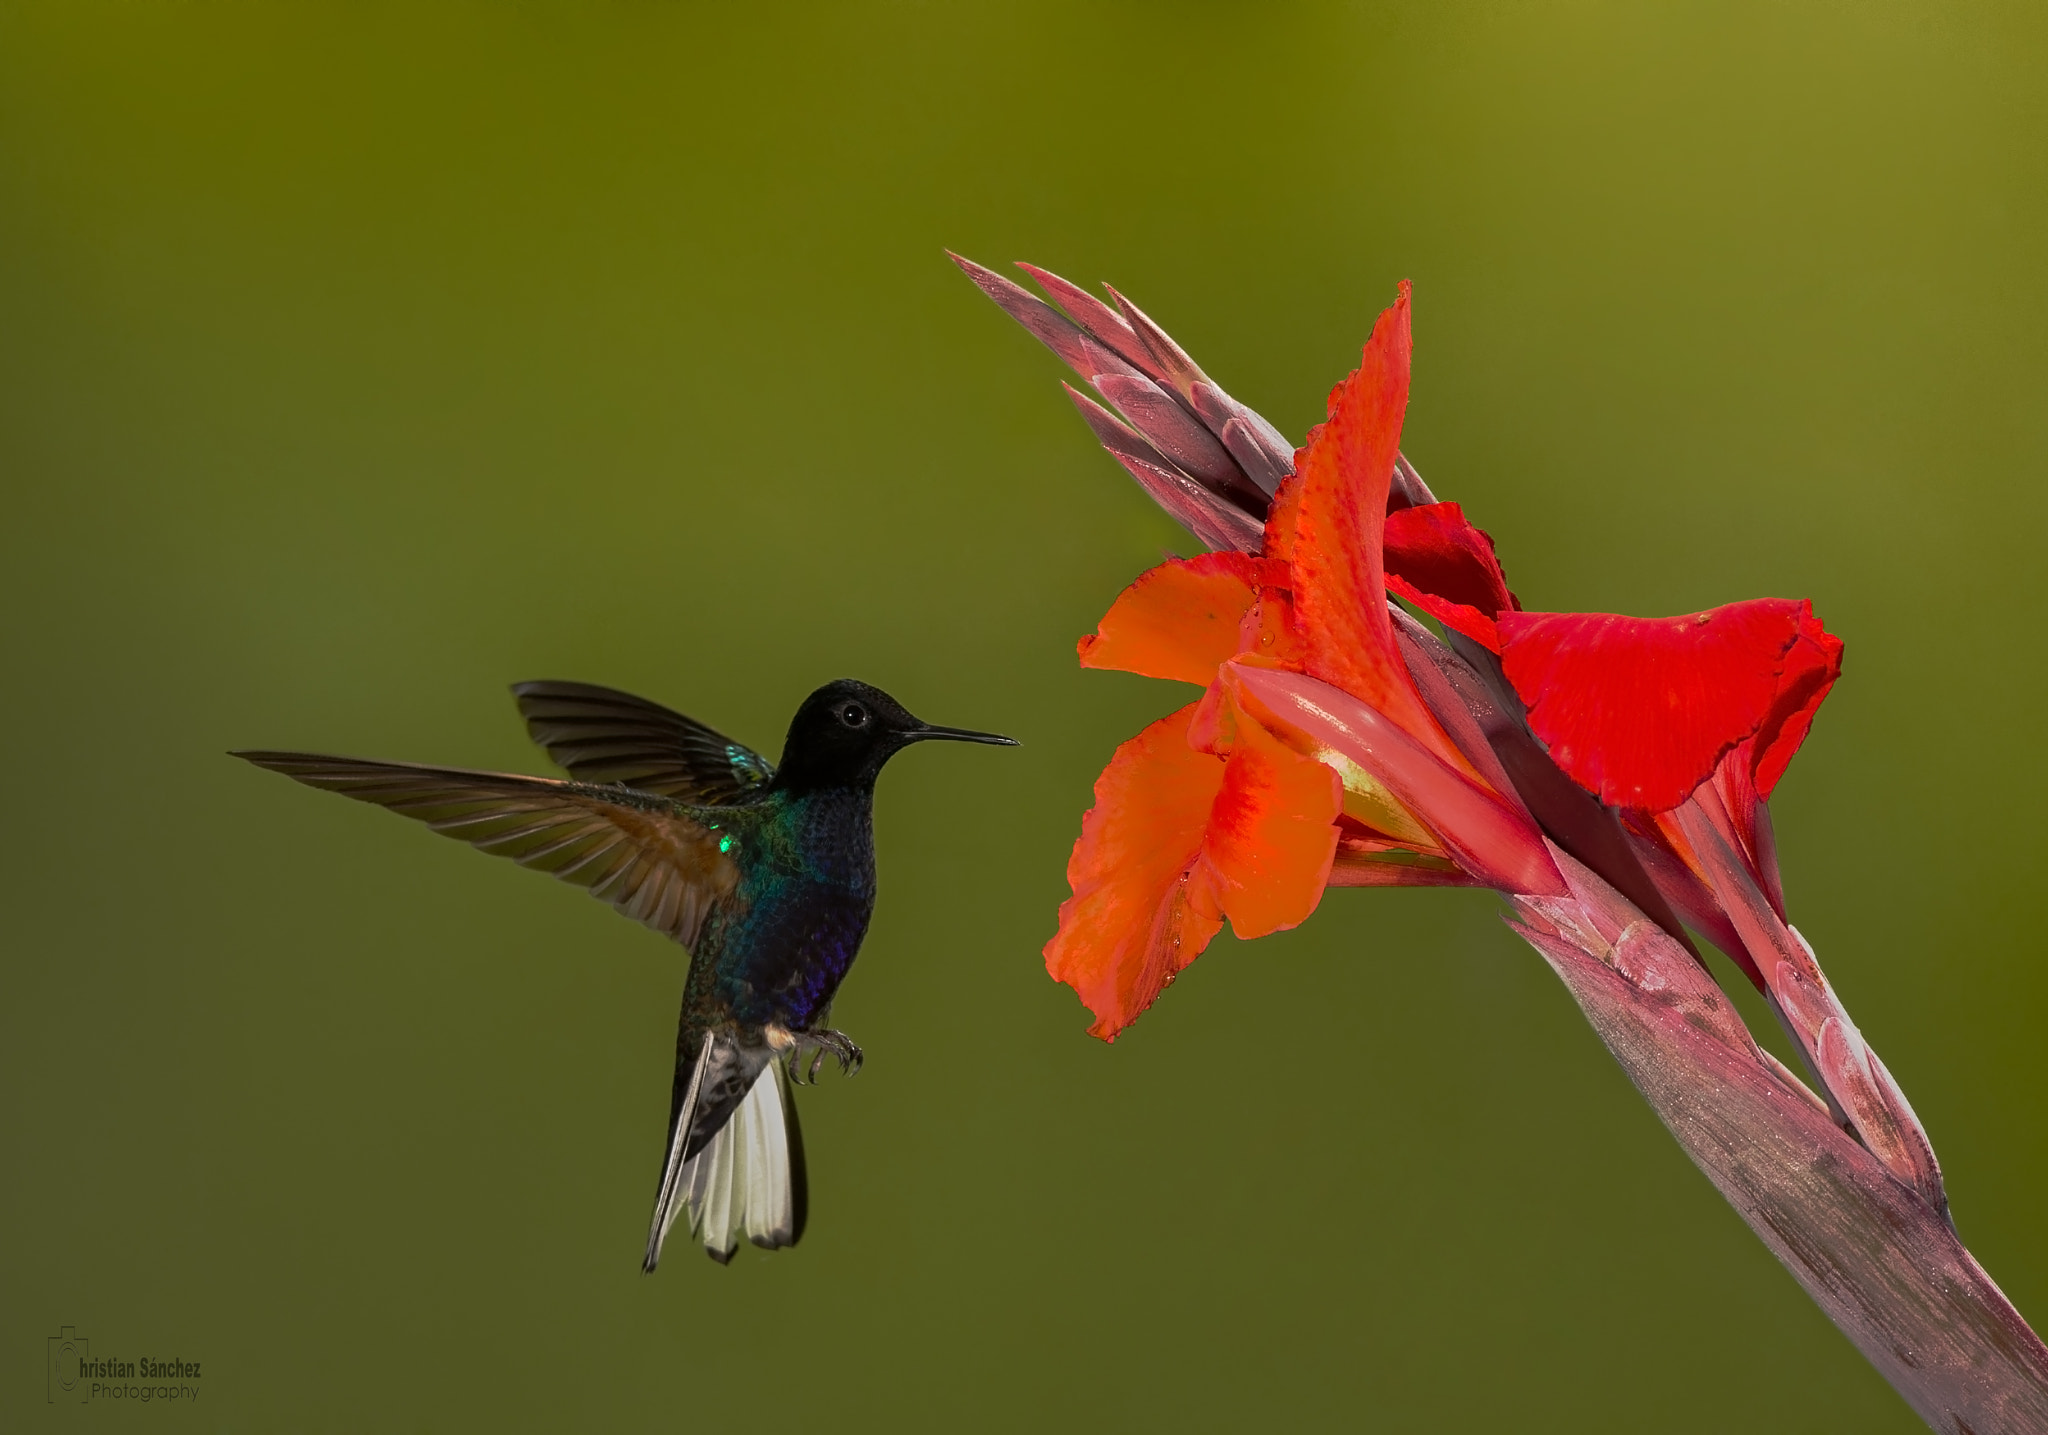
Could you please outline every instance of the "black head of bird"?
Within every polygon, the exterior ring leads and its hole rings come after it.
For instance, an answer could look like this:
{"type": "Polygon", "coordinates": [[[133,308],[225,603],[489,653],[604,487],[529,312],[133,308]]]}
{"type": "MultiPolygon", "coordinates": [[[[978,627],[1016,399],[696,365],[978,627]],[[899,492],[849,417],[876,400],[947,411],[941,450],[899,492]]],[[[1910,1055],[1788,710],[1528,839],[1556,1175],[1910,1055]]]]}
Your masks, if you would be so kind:
{"type": "Polygon", "coordinates": [[[804,1230],[807,1202],[803,1155],[791,1088],[833,1055],[847,1071],[858,1069],[860,1048],[827,1025],[832,1000],[864,937],[875,899],[872,800],[875,779],[890,756],[916,741],[939,740],[1015,745],[1009,737],[924,723],[870,684],[841,679],[810,694],[791,723],[780,769],[700,722],[620,691],[571,682],[524,682],[513,689],[531,734],[571,776],[566,780],[285,752],[243,752],[236,755],[305,783],[410,815],[437,831],[585,888],[690,950],[661,1179],[642,1266],[652,1271],[672,1223],[687,1210],[691,1231],[715,1259],[729,1260],[741,1236],[767,1248],[793,1245],[804,1230]]]}
{"type": "Polygon", "coordinates": [[[842,679],[819,688],[802,703],[791,723],[774,783],[791,794],[826,788],[871,786],[890,757],[913,743],[932,739],[1015,746],[1014,740],[996,734],[925,724],[882,690],[856,680],[842,679]]]}

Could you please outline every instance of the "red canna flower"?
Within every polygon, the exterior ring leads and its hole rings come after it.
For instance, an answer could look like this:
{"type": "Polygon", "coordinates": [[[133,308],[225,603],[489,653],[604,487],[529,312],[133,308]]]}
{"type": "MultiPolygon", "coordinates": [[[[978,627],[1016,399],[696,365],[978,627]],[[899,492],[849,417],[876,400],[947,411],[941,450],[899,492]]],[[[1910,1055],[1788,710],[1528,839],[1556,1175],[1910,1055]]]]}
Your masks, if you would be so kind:
{"type": "MultiPolygon", "coordinates": [[[[1410,371],[1406,290],[1375,328],[1360,368],[1332,393],[1328,421],[1314,432],[1268,509],[1258,556],[1235,550],[1168,562],[1139,577],[1080,646],[1082,664],[1203,684],[1205,697],[1124,745],[1104,773],[1068,871],[1074,894],[1046,951],[1050,971],[1074,987],[1095,1013],[1094,1033],[1113,1040],[1208,943],[1227,916],[1240,939],[1294,926],[1309,916],[1327,885],[1433,885],[1479,881],[1527,892],[1566,892],[1535,826],[1495,767],[1490,778],[1440,722],[1404,664],[1385,597],[1380,530],[1386,516],[1410,371]]],[[[1463,580],[1473,565],[1455,533],[1415,523],[1414,572],[1463,580]]]]}
{"type": "MultiPolygon", "coordinates": [[[[1410,469],[1395,487],[1412,349],[1407,289],[1376,325],[1359,368],[1331,393],[1328,421],[1313,432],[1267,508],[1256,554],[1234,549],[1168,562],[1139,577],[1080,646],[1082,664],[1203,684],[1209,693],[1171,728],[1198,757],[1166,761],[1167,729],[1148,730],[1113,759],[1068,872],[1075,893],[1046,952],[1051,972],[1080,992],[1095,1013],[1094,1033],[1112,1039],[1209,943],[1227,915],[1240,938],[1294,926],[1314,911],[1324,885],[1485,884],[1519,895],[1558,895],[1566,888],[1543,844],[1542,827],[1473,720],[1471,705],[1443,692],[1425,699],[1397,635],[1390,590],[1500,660],[1550,761],[1608,806],[1640,814],[1638,842],[1656,845],[1669,908],[1698,909],[1718,936],[1733,926],[1670,866],[1691,849],[1649,819],[1680,804],[1739,746],[1741,850],[1754,851],[1762,806],[1839,669],[1840,646],[1803,604],[1769,598],[1675,619],[1520,612],[1490,541],[1455,504],[1433,502],[1410,469]],[[1244,823],[1247,799],[1221,775],[1242,732],[1263,732],[1297,760],[1323,763],[1343,782],[1340,808],[1301,807],[1283,829],[1296,840],[1262,851],[1241,835],[1231,849],[1265,873],[1275,895],[1254,921],[1222,904],[1197,876],[1212,870],[1210,820],[1156,796],[1159,785],[1186,785],[1244,823]],[[1156,861],[1127,861],[1136,846],[1156,861]]],[[[1761,967],[1739,939],[1724,943],[1762,985],[1761,967]]],[[[1262,788],[1266,809],[1306,783],[1262,788]]],[[[1431,637],[1403,628],[1408,647],[1427,652],[1431,637]]],[[[1638,891],[1655,881],[1629,872],[1638,891]]]]}
{"type": "Polygon", "coordinates": [[[1111,304],[1025,265],[1066,312],[957,255],[973,281],[1086,378],[1106,406],[1068,389],[1100,443],[1211,552],[1142,573],[1079,646],[1081,663],[1199,685],[1201,696],[1122,745],[1100,778],[1067,869],[1072,890],[1045,959],[1094,1012],[1093,1034],[1113,1041],[1223,928],[1247,939],[1302,923],[1329,886],[1482,885],[1509,897],[1516,929],[1545,955],[1668,1127],[1777,1255],[1918,1410],[1950,1428],[1999,1428],[2017,1410],[2048,1414],[2048,1352],[1953,1236],[1938,1163],[1910,1107],[1827,983],[1810,946],[1787,921],[1767,803],[1841,670],[1842,646],[1803,601],[1763,598],[1673,618],[1523,611],[1486,533],[1433,495],[1398,449],[1411,369],[1409,294],[1405,283],[1300,451],[1213,382],[1141,311],[1110,289],[1111,304]],[[1819,1097],[1754,1044],[1706,971],[1688,927],[1724,949],[1773,1005],[1819,1084],[1819,1097]],[[1442,624],[1440,639],[1388,595],[1442,624]]]}

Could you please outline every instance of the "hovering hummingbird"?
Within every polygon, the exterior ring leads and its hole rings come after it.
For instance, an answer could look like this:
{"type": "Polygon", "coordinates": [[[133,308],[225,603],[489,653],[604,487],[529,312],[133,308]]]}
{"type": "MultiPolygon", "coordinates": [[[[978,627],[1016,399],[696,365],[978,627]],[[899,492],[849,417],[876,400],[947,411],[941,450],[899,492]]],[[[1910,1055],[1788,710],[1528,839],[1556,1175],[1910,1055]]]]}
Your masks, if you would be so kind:
{"type": "Polygon", "coordinates": [[[687,1208],[691,1233],[720,1264],[729,1261],[742,1234],[765,1249],[793,1246],[803,1234],[807,1203],[805,1166],[791,1085],[815,1080],[828,1055],[850,1074],[862,1063],[861,1049],[827,1024],[831,1003],[863,940],[877,895],[871,805],[878,773],[892,755],[914,742],[938,739],[1016,746],[1010,737],[926,724],[872,685],[841,679],[812,692],[792,719],[779,767],[690,717],[614,689],[569,682],[527,682],[512,688],[530,733],[571,780],[275,751],[232,754],[305,783],[412,816],[442,833],[577,885],[684,946],[692,954],[680,1017],[668,1138],[642,1269],[653,1271],[673,1222],[687,1208]]]}

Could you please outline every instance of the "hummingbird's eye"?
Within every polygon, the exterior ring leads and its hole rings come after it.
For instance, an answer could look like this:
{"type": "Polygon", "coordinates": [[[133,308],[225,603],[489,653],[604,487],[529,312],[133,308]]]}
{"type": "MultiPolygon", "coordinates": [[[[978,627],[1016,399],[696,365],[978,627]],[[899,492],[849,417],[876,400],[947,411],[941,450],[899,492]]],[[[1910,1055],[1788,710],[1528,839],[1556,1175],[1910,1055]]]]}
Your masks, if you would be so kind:
{"type": "Polygon", "coordinates": [[[839,711],[840,720],[848,727],[858,729],[866,726],[870,720],[870,714],[864,706],[856,702],[848,702],[839,711]]]}

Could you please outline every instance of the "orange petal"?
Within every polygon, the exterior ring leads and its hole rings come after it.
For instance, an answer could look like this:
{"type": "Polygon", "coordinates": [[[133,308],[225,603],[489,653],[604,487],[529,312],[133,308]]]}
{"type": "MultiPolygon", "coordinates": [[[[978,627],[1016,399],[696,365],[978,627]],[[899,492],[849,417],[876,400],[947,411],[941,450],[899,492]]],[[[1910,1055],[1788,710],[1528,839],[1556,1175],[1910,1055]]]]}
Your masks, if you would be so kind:
{"type": "Polygon", "coordinates": [[[1071,986],[1096,1016],[1091,1033],[1110,1041],[1153,1002],[1166,985],[1199,954],[1222,926],[1207,874],[1199,872],[1211,809],[1225,781],[1225,760],[1187,746],[1193,703],[1123,743],[1095,785],[1095,806],[1087,815],[1067,869],[1074,896],[1060,907],[1059,930],[1044,950],[1049,974],[1071,986]]]}
{"type": "Polygon", "coordinates": [[[1241,623],[1256,600],[1257,558],[1229,550],[1169,561],[1144,573],[1117,598],[1093,634],[1081,639],[1078,650],[1082,667],[1119,670],[1206,685],[1213,680],[1217,667],[1238,651],[1241,623]]]}
{"type": "Polygon", "coordinates": [[[1108,1041],[1138,1017],[1215,936],[1227,915],[1238,937],[1248,939],[1297,925],[1313,912],[1329,879],[1338,843],[1342,790],[1335,772],[1292,751],[1253,721],[1232,723],[1233,744],[1227,760],[1188,746],[1192,704],[1124,743],[1095,786],[1096,805],[1086,817],[1067,872],[1075,895],[1060,908],[1060,928],[1044,950],[1050,974],[1073,987],[1097,1018],[1090,1032],[1108,1041]]]}
{"type": "Polygon", "coordinates": [[[1240,646],[1234,660],[1300,671],[1306,665],[1308,653],[1293,601],[1293,576],[1290,564],[1264,558],[1261,565],[1261,585],[1258,603],[1241,631],[1240,646]]]}
{"type": "Polygon", "coordinates": [[[1234,725],[1234,739],[1221,790],[1213,801],[1203,853],[1217,902],[1242,940],[1298,925],[1314,910],[1329,879],[1339,834],[1335,824],[1342,806],[1342,786],[1335,771],[1290,749],[1255,722],[1241,721],[1234,725]]]}
{"type": "Polygon", "coordinates": [[[1386,605],[1382,550],[1386,503],[1408,395],[1411,345],[1408,286],[1404,281],[1396,304],[1379,317],[1358,368],[1330,393],[1327,421],[1313,432],[1276,500],[1265,532],[1264,555],[1291,563],[1296,621],[1304,642],[1307,672],[1362,699],[1462,772],[1471,768],[1442,731],[1415,690],[1394,639],[1386,605]]]}

